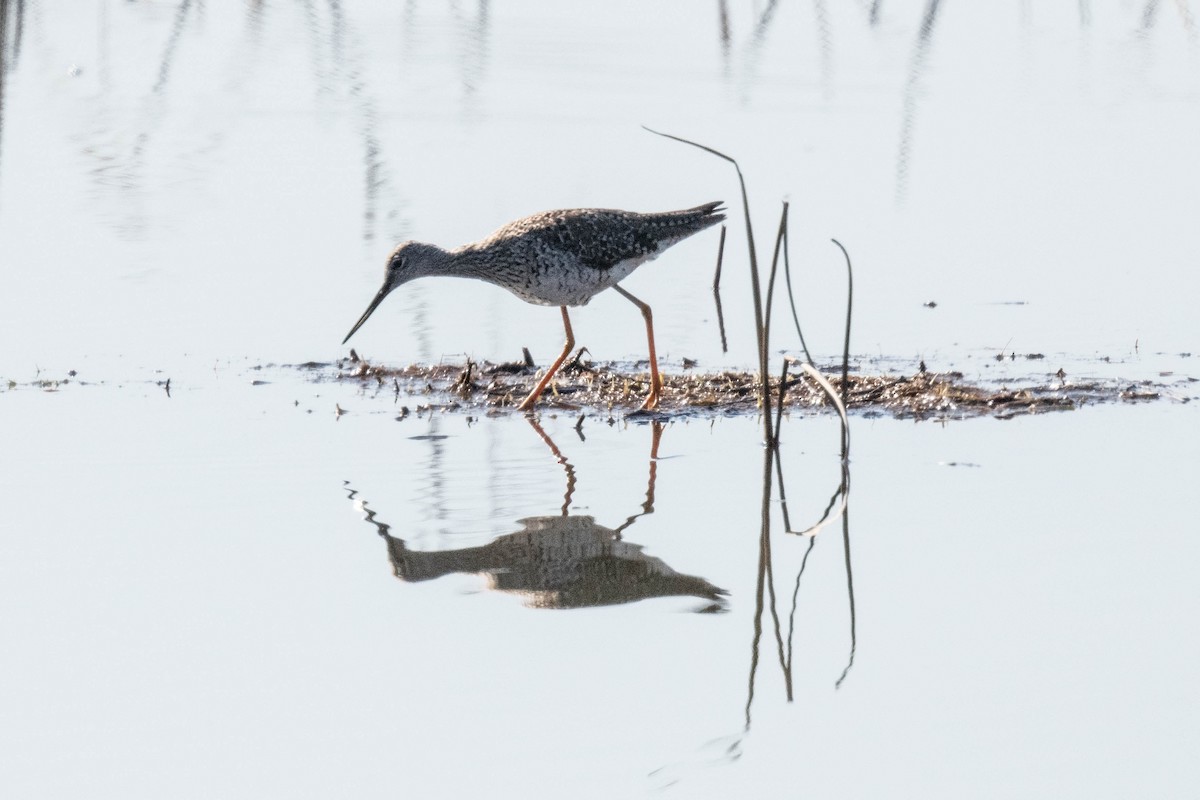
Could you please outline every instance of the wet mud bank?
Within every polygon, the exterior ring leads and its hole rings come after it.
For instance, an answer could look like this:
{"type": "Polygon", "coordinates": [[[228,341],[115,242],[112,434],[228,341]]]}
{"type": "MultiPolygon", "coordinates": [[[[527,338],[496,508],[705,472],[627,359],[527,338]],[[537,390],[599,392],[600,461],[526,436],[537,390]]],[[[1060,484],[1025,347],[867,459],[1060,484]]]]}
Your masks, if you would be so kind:
{"type": "MultiPolygon", "coordinates": [[[[924,419],[991,416],[1003,419],[1020,415],[1069,410],[1102,403],[1188,402],[1193,378],[1182,378],[1171,384],[1148,379],[1073,378],[1064,372],[1015,380],[972,382],[960,370],[933,371],[922,365],[910,374],[859,372],[848,374],[845,394],[847,410],[858,415],[924,419]]],[[[541,374],[531,359],[505,363],[475,362],[393,366],[355,356],[335,362],[297,365],[318,381],[357,383],[367,394],[422,408],[502,411],[514,410],[541,374]]],[[[624,364],[591,362],[582,350],[562,370],[543,396],[538,408],[631,414],[636,413],[649,388],[649,373],[624,364]]],[[[654,414],[703,416],[757,413],[759,380],[755,372],[685,369],[681,372],[664,372],[661,404],[654,414]]],[[[803,375],[788,375],[783,384],[784,407],[794,411],[833,409],[828,397],[813,380],[803,375]]],[[[836,391],[843,392],[840,369],[822,370],[836,391]]],[[[776,403],[781,395],[779,375],[771,377],[771,394],[776,403]]]]}

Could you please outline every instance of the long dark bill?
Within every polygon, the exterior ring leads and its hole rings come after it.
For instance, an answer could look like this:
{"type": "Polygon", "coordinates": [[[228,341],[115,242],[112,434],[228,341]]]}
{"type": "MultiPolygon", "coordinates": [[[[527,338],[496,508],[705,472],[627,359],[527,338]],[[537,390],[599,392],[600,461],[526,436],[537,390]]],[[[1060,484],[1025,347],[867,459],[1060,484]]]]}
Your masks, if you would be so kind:
{"type": "Polygon", "coordinates": [[[366,321],[389,293],[388,287],[384,285],[379,291],[366,310],[352,328],[341,344],[345,344],[366,321]]]}

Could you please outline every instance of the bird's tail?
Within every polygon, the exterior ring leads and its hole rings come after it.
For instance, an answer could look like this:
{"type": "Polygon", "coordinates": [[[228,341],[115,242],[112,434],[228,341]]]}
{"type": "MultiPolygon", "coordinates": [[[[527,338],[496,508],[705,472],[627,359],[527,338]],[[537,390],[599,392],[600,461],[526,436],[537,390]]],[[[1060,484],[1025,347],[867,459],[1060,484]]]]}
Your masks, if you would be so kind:
{"type": "Polygon", "coordinates": [[[692,208],[683,210],[663,213],[655,215],[664,226],[676,229],[679,236],[688,236],[725,220],[723,201],[715,201],[692,208]]]}

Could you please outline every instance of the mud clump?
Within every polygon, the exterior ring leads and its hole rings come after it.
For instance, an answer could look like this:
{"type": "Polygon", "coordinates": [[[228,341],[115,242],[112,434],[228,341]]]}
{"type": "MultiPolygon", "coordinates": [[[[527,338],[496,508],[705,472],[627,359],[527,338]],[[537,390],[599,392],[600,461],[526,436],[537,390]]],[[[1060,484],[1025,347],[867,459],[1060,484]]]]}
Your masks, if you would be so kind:
{"type": "MultiPolygon", "coordinates": [[[[848,375],[846,396],[848,411],[862,415],[920,419],[989,416],[1005,418],[1027,414],[1074,409],[1087,404],[1160,399],[1163,387],[1148,381],[1135,383],[1092,380],[1068,381],[1061,375],[1048,375],[1043,383],[985,385],[967,382],[961,372],[920,371],[911,375],[848,375]]],[[[516,407],[535,384],[540,372],[529,360],[497,364],[467,360],[465,364],[386,366],[357,357],[334,363],[332,379],[407,398],[423,398],[430,407],[506,409],[516,407]]],[[[539,401],[539,408],[574,411],[587,409],[635,413],[650,388],[648,373],[589,361],[582,349],[561,371],[539,401]]],[[[706,416],[754,413],[759,409],[759,378],[749,371],[696,372],[687,370],[679,374],[662,373],[664,384],[657,414],[706,416]]],[[[788,376],[783,394],[787,410],[819,412],[832,404],[815,382],[804,376],[788,376]]],[[[774,376],[769,384],[773,403],[780,397],[779,378],[774,376]]],[[[840,372],[827,377],[837,392],[842,393],[840,372]]]]}

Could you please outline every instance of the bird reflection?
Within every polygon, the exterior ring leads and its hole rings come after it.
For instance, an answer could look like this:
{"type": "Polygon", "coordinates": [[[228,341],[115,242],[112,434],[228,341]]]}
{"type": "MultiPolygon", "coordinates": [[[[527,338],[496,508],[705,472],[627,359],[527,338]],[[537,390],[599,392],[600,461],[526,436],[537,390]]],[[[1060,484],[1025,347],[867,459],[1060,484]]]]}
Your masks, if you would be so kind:
{"type": "Polygon", "coordinates": [[[516,520],[522,528],[482,546],[438,551],[412,550],[402,536],[396,536],[347,482],[347,491],[385,542],[395,576],[406,582],[420,582],[458,573],[485,575],[490,589],[520,595],[527,606],[539,608],[578,608],[621,604],[657,597],[696,597],[710,602],[697,610],[705,612],[723,611],[726,592],[700,577],[680,574],[660,559],[645,554],[641,545],[624,540],[624,532],[639,518],[653,512],[657,452],[663,428],[661,422],[653,422],[646,498],[640,510],[613,529],[600,524],[591,516],[569,514],[570,500],[576,484],[575,470],[542,427],[530,417],[531,426],[565,470],[566,485],[561,513],[516,520]]]}

